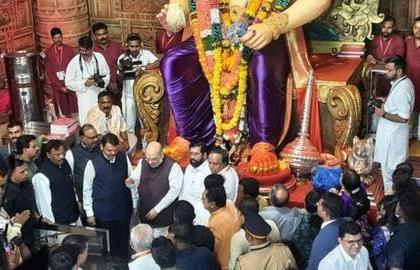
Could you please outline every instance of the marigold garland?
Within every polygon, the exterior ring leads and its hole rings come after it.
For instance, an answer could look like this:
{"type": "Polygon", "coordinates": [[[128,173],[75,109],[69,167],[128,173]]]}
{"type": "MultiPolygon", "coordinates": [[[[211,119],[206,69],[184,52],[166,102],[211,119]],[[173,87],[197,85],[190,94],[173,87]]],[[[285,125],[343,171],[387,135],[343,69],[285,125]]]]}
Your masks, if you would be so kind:
{"type": "MultiPolygon", "coordinates": [[[[214,119],[216,127],[216,137],[222,136],[224,132],[237,128],[242,112],[245,108],[248,72],[248,60],[251,54],[251,50],[243,45],[230,45],[225,36],[226,30],[231,24],[229,9],[230,0],[189,0],[190,13],[190,20],[198,52],[200,64],[207,79],[211,85],[211,99],[214,115],[214,119]],[[222,114],[223,101],[226,103],[230,101],[236,102],[231,119],[226,122],[223,121],[222,114]]],[[[260,23],[266,18],[272,10],[284,9],[288,4],[290,0],[249,0],[247,4],[243,15],[244,19],[250,23],[260,23]]]]}

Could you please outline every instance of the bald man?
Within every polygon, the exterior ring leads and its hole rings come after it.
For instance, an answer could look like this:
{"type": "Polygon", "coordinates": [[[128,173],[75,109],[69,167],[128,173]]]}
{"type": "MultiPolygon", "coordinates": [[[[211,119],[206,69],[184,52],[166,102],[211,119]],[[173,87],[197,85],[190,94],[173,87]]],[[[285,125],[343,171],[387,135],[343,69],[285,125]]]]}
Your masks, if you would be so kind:
{"type": "Polygon", "coordinates": [[[133,197],[138,210],[141,223],[149,224],[154,230],[153,235],[156,237],[161,235],[166,236],[169,225],[173,224],[173,207],[180,193],[183,179],[183,173],[180,166],[171,159],[163,154],[161,143],[155,142],[150,142],[146,148],[144,158],[140,160],[137,166],[131,175],[126,181],[127,187],[131,188],[133,197]]]}
{"type": "Polygon", "coordinates": [[[296,229],[299,224],[301,219],[296,208],[291,208],[287,207],[289,200],[289,192],[286,187],[280,184],[275,184],[271,189],[269,195],[269,199],[270,205],[265,207],[261,210],[260,215],[266,220],[271,220],[275,222],[280,232],[280,238],[284,241],[290,241],[296,229]]]}

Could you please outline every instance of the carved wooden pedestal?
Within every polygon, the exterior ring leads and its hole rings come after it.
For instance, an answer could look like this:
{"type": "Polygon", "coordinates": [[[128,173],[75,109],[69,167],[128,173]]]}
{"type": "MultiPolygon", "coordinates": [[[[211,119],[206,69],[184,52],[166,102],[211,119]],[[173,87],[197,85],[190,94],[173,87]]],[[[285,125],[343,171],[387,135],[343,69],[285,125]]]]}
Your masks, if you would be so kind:
{"type": "Polygon", "coordinates": [[[324,152],[329,152],[337,155],[341,150],[351,145],[352,138],[358,134],[361,121],[362,107],[362,101],[360,92],[356,86],[361,82],[361,72],[363,59],[345,59],[337,58],[328,54],[313,54],[310,57],[316,75],[318,88],[318,97],[320,108],[321,122],[324,152]]]}

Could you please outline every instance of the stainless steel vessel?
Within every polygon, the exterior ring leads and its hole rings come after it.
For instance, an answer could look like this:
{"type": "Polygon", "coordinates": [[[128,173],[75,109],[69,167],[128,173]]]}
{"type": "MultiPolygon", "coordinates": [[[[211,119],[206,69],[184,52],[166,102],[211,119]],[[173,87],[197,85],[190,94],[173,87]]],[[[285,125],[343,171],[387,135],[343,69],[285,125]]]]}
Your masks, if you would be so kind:
{"type": "Polygon", "coordinates": [[[32,121],[40,122],[44,122],[43,101],[42,88],[40,87],[40,83],[37,66],[37,57],[34,52],[26,51],[18,51],[14,53],[7,53],[3,55],[10,94],[11,99],[12,115],[14,119],[19,120],[26,126],[26,124],[32,121]]]}

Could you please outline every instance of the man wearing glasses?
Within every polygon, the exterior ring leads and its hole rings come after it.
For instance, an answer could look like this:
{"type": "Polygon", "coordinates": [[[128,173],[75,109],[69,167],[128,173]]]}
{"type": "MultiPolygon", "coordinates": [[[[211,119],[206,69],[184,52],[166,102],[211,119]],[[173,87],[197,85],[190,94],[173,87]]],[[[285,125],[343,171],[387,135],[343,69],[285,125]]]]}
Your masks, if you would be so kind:
{"type": "Polygon", "coordinates": [[[360,226],[354,222],[350,221],[340,224],[339,231],[339,235],[338,239],[339,245],[330,252],[321,261],[318,268],[320,270],[324,269],[328,269],[353,270],[353,269],[362,270],[371,269],[369,261],[369,255],[367,249],[363,245],[363,240],[360,226]]]}
{"type": "Polygon", "coordinates": [[[75,92],[77,97],[79,117],[79,122],[81,125],[85,124],[86,116],[90,108],[92,108],[96,103],[98,93],[104,90],[108,86],[110,79],[110,69],[103,55],[93,51],[93,40],[88,36],[84,36],[79,39],[79,52],[69,63],[66,70],[65,85],[68,89],[75,92]]]}
{"type": "MultiPolygon", "coordinates": [[[[90,124],[86,124],[81,127],[79,134],[79,142],[74,145],[70,150],[66,152],[65,158],[69,164],[74,176],[74,181],[75,189],[78,199],[82,204],[83,194],[83,184],[84,170],[88,161],[92,159],[96,155],[100,152],[100,148],[98,142],[98,135],[96,129],[90,124]]],[[[84,225],[87,225],[86,221],[84,217],[82,217],[82,221],[84,225]]]]}

